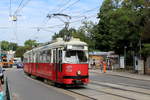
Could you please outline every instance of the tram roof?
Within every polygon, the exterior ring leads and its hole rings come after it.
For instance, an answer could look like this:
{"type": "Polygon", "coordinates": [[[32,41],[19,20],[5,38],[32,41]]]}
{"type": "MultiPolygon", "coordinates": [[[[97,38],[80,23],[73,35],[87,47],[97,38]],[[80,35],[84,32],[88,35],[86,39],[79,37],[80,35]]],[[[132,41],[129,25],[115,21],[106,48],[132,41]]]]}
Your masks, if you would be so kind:
{"type": "Polygon", "coordinates": [[[28,53],[26,54],[33,52],[33,51],[37,52],[35,51],[47,50],[51,48],[56,48],[63,47],[67,45],[80,45],[87,46],[87,43],[86,43],[82,41],[79,41],[81,40],[77,38],[73,38],[69,41],[65,41],[61,38],[57,38],[57,39],[48,44],[46,44],[42,46],[38,47],[26,52],[25,54],[28,53]]]}

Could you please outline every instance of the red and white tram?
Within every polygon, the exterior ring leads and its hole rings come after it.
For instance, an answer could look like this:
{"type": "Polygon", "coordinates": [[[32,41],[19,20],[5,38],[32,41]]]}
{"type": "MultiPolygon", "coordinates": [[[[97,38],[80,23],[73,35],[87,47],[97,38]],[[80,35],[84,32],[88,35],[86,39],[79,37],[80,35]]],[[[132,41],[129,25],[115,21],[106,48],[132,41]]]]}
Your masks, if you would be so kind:
{"type": "Polygon", "coordinates": [[[71,85],[72,84],[77,84],[82,85],[87,84],[89,80],[88,65],[88,48],[86,43],[79,40],[80,39],[74,38],[73,38],[69,41],[65,41],[61,38],[57,38],[56,40],[46,45],[38,47],[26,52],[24,55],[24,72],[28,73],[28,74],[47,79],[52,81],[55,83],[71,85]]]}

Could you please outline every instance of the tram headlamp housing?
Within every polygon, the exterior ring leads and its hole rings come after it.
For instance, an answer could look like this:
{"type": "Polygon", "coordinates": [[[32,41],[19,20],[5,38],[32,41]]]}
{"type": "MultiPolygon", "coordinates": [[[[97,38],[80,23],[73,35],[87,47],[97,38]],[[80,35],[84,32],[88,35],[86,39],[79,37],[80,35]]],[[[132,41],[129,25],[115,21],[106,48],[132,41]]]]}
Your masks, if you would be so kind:
{"type": "Polygon", "coordinates": [[[81,71],[79,69],[77,72],[77,75],[81,75],[81,71]]]}

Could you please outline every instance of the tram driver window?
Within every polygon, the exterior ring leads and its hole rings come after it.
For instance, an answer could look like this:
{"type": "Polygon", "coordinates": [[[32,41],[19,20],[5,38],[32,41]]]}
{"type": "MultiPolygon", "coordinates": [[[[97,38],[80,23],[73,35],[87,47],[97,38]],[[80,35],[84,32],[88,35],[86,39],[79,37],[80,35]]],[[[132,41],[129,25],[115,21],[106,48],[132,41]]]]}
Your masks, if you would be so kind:
{"type": "Polygon", "coordinates": [[[47,53],[47,59],[46,57],[47,62],[49,62],[50,64],[51,60],[51,50],[48,50],[47,53]]]}
{"type": "Polygon", "coordinates": [[[87,62],[87,57],[84,51],[71,50],[67,50],[69,51],[66,51],[65,57],[66,55],[66,61],[72,63],[76,63],[87,62]]]}

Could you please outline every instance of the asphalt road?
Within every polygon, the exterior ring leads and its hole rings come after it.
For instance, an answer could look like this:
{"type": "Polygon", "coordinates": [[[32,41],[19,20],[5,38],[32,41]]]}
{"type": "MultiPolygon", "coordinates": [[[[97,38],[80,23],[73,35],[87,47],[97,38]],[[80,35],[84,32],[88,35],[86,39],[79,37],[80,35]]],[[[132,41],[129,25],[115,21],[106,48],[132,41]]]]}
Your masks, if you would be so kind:
{"type": "Polygon", "coordinates": [[[19,69],[20,70],[9,70],[5,72],[5,73],[8,78],[9,85],[11,86],[11,90],[13,95],[13,98],[15,98],[15,100],[75,100],[75,98],[71,96],[58,91],[52,87],[47,87],[47,85],[42,84],[42,83],[32,79],[25,75],[23,71],[19,69]]]}
{"type": "Polygon", "coordinates": [[[97,73],[92,73],[92,75],[90,75],[90,80],[96,81],[109,83],[121,85],[134,87],[146,89],[150,89],[150,81],[148,81],[133,79],[124,77],[118,76],[115,75],[115,76],[102,73],[103,74],[97,74],[99,73],[95,74],[97,73]]]}
{"type": "Polygon", "coordinates": [[[150,81],[137,80],[135,79],[127,78],[118,76],[114,76],[106,74],[100,73],[102,74],[94,73],[90,73],[90,79],[91,83],[89,83],[89,85],[84,88],[77,88],[69,89],[69,90],[74,92],[78,94],[75,95],[76,94],[70,94],[70,92],[67,92],[67,90],[54,87],[55,86],[50,86],[46,84],[35,79],[30,78],[29,76],[25,75],[23,71],[21,70],[12,69],[5,72],[5,76],[9,77],[8,78],[9,85],[11,86],[12,93],[15,99],[13,100],[90,100],[85,97],[81,97],[81,95],[76,95],[79,94],[81,94],[89,97],[94,98],[97,100],[143,100],[149,100],[150,94],[149,95],[150,87],[150,81]],[[132,95],[131,97],[128,95],[132,95]],[[105,84],[108,83],[110,84],[105,84]],[[117,88],[115,87],[118,86],[117,88]]]}

